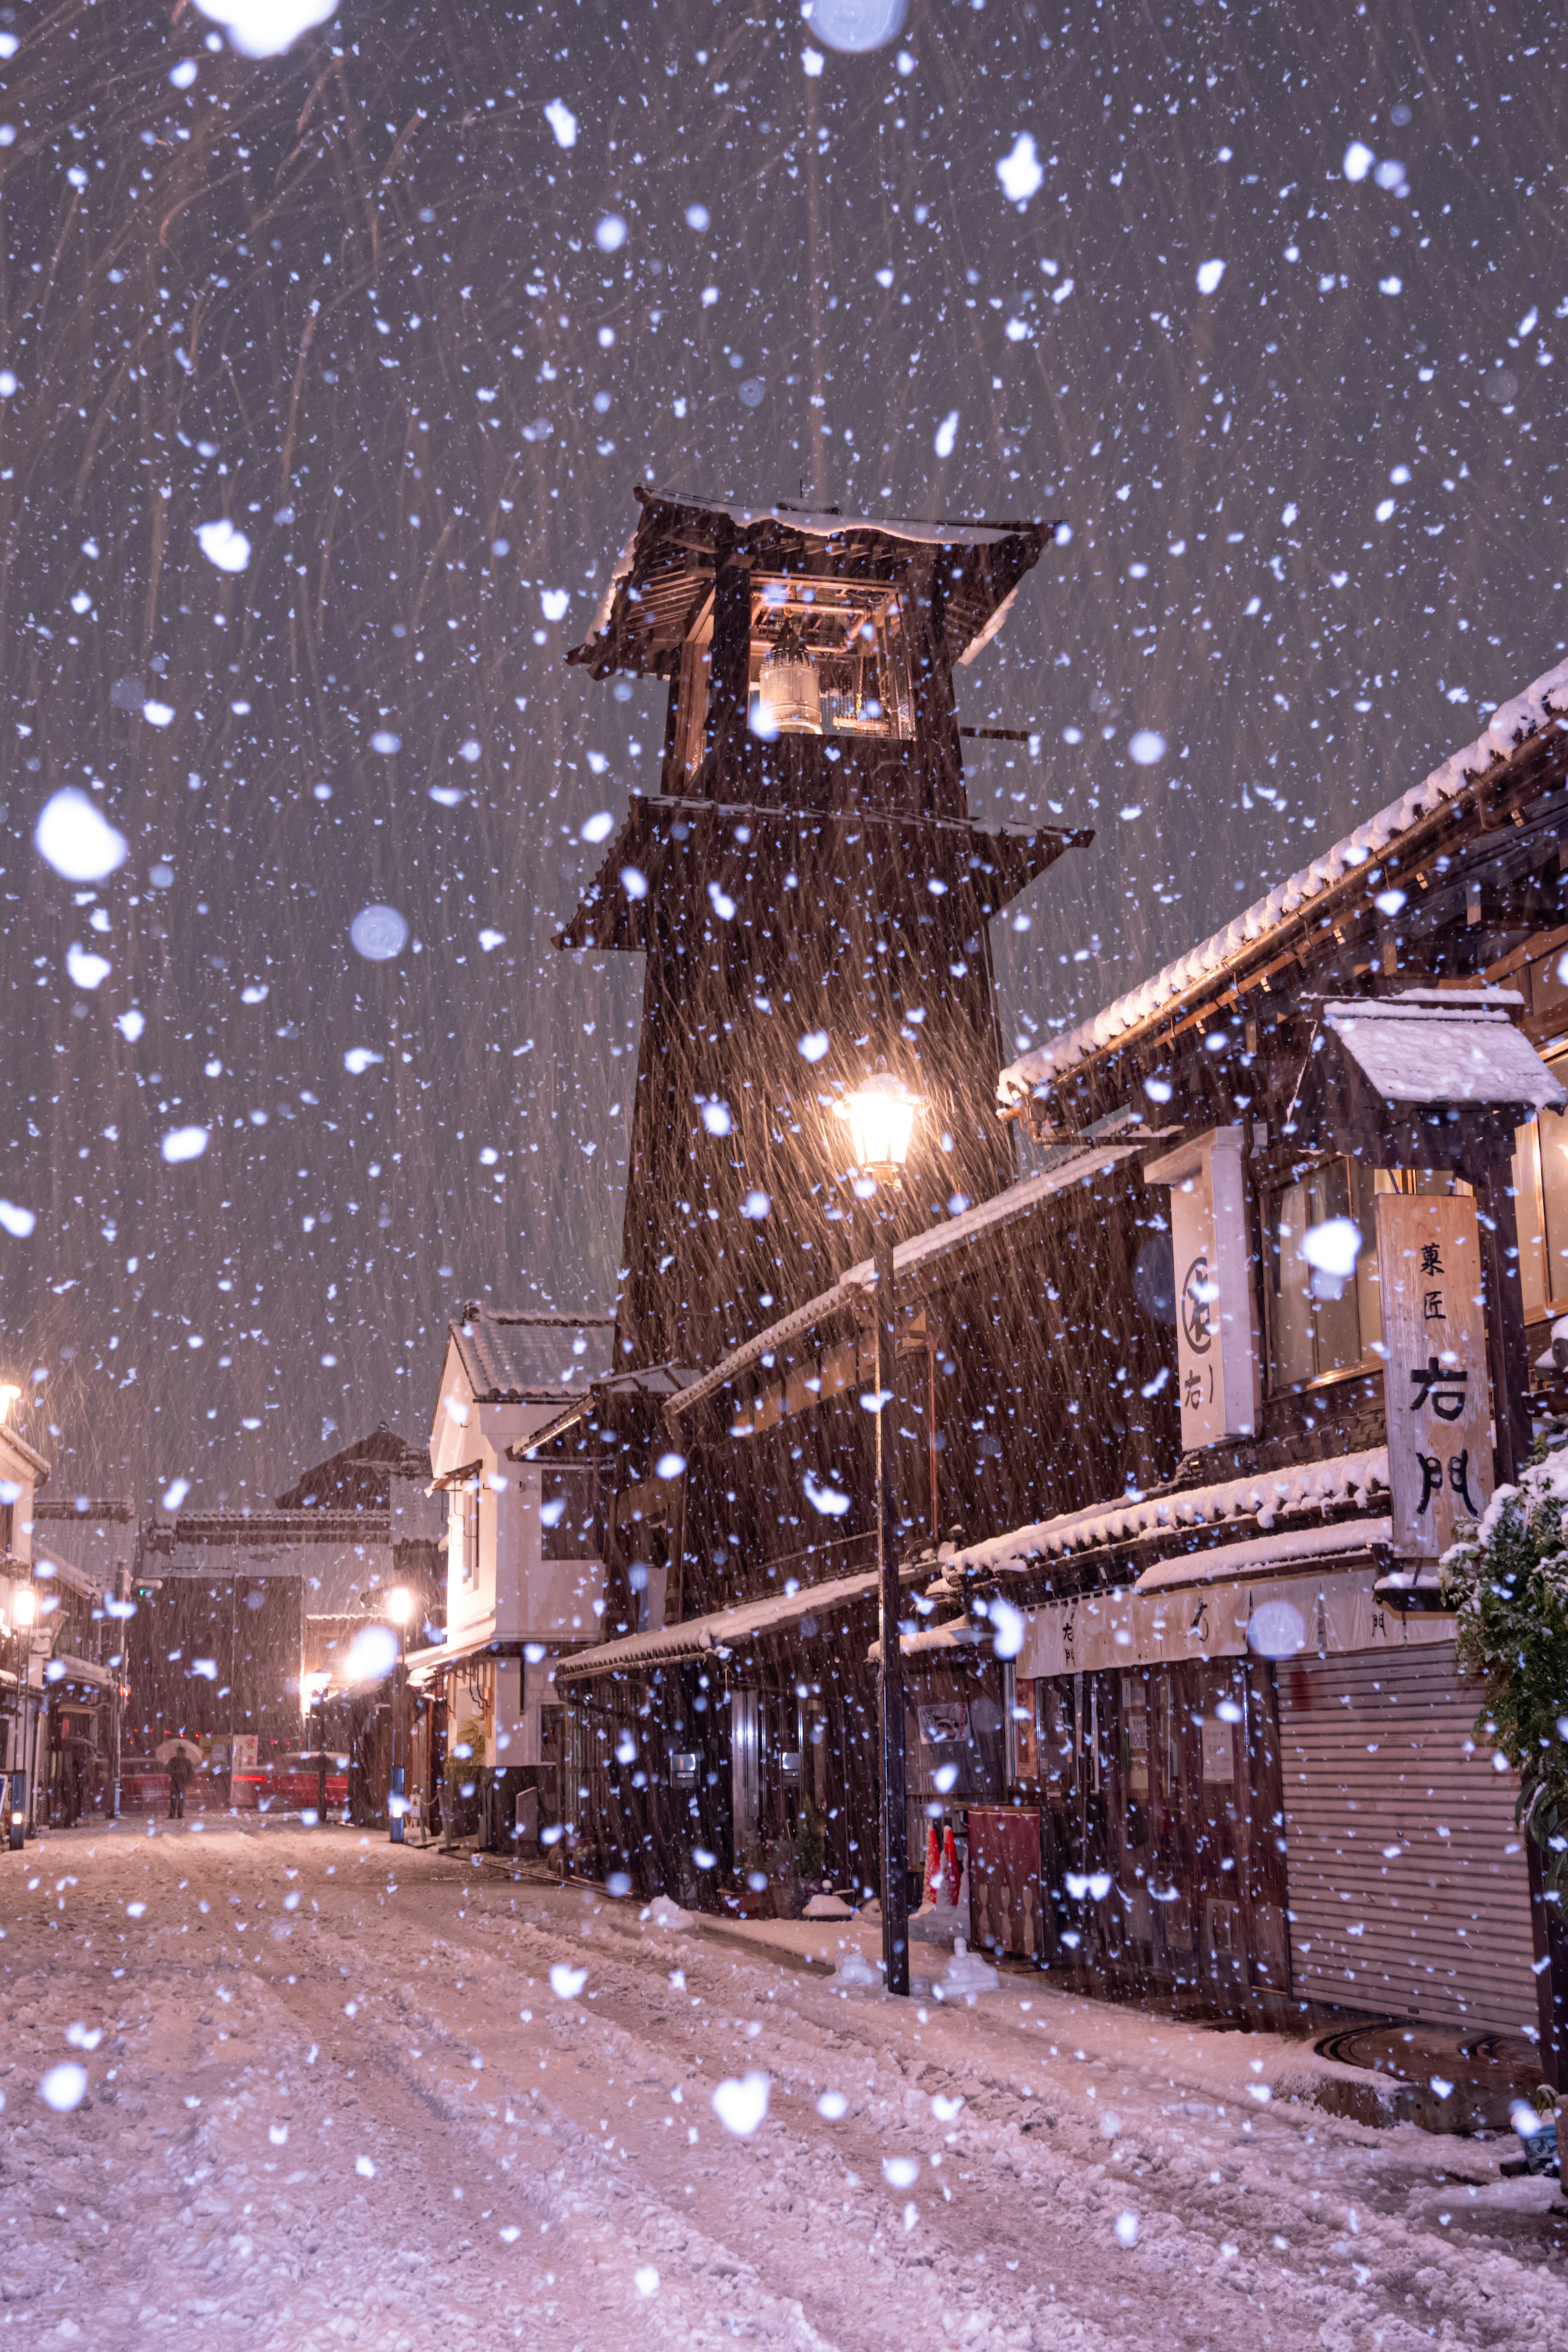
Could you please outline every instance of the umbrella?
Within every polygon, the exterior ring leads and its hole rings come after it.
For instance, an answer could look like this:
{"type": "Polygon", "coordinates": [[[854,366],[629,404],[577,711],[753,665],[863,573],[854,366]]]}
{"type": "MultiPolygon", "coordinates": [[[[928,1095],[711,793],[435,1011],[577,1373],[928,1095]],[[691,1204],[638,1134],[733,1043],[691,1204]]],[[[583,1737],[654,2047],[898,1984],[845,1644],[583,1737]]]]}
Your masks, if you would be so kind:
{"type": "Polygon", "coordinates": [[[195,1766],[200,1766],[205,1761],[202,1748],[194,1741],[182,1736],[176,1736],[165,1739],[155,1748],[154,1754],[157,1760],[165,1764],[171,1761],[176,1752],[183,1752],[195,1766]]]}

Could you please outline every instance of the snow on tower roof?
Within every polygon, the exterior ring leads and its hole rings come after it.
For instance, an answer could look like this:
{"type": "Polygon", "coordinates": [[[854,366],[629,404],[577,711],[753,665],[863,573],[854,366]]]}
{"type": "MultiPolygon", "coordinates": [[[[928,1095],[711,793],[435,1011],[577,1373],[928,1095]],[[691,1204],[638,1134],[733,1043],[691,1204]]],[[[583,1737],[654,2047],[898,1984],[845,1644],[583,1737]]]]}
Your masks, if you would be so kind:
{"type": "Polygon", "coordinates": [[[1568,724],[1568,661],[1548,671],[1518,697],[1498,708],[1480,738],[1452,755],[1425,779],[1205,940],[1062,1035],[1019,1058],[1004,1070],[998,1082],[998,1102],[1009,1109],[1037,1091],[1043,1091],[1069,1069],[1116,1045],[1129,1034],[1247,958],[1295,915],[1373,860],[1384,856],[1399,837],[1443,806],[1553,720],[1568,724]]]}
{"type": "Polygon", "coordinates": [[[653,494],[638,484],[639,520],[620,555],[584,641],[566,656],[601,677],[616,670],[668,676],[678,667],[680,645],[713,584],[716,558],[740,547],[765,567],[770,556],[795,565],[808,541],[835,550],[846,575],[900,582],[933,550],[961,551],[963,559],[942,582],[943,633],[952,659],[959,660],[994,633],[1016,587],[1059,528],[1049,520],[999,521],[984,519],[876,519],[765,502],[755,505],[653,494]]]}

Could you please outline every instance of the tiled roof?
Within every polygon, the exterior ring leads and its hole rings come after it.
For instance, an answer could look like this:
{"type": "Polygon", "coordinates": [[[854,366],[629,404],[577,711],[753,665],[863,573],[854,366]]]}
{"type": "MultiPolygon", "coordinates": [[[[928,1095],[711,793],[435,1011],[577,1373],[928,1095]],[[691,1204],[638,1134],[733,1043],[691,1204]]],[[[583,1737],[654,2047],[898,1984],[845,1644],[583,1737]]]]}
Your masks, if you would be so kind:
{"type": "Polygon", "coordinates": [[[1059,1037],[1036,1048],[1001,1072],[997,1099],[1007,1108],[1047,1087],[1067,1070],[1113,1045],[1128,1033],[1240,961],[1303,908],[1365,864],[1385,856],[1397,838],[1462,792],[1555,718],[1568,718],[1568,667],[1567,661],[1545,674],[1514,699],[1499,707],[1480,739],[1452,755],[1423,781],[1205,941],[1059,1037]]]}
{"type": "Polygon", "coordinates": [[[572,1317],[476,1307],[448,1327],[476,1400],[491,1402],[573,1394],[611,1373],[614,1364],[614,1318],[572,1317]]]}

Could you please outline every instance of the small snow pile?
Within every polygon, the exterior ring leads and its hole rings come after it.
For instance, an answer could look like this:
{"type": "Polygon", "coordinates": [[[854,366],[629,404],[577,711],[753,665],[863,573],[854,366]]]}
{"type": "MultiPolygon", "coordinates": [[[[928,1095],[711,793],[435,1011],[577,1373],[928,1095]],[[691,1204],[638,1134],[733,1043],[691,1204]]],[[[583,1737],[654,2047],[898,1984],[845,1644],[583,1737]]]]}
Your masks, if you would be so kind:
{"type": "Polygon", "coordinates": [[[880,1971],[857,1950],[847,1948],[841,1956],[836,1967],[834,1981],[840,1989],[875,1989],[881,1983],[880,1971]]]}
{"type": "Polygon", "coordinates": [[[550,1979],[552,1990],[558,1999],[567,2001],[575,1999],[582,1990],[586,1980],[587,1969],[574,1969],[563,1962],[551,1966],[550,1979]]]}
{"type": "Polygon", "coordinates": [[[642,1916],[645,1922],[661,1929],[676,1933],[692,1926],[692,1915],[663,1895],[657,1896],[642,1916]]]}
{"type": "Polygon", "coordinates": [[[960,1937],[955,1942],[952,1959],[946,1973],[932,1988],[936,1997],[941,2000],[973,1999],[980,1992],[996,1989],[1000,1983],[999,1972],[977,1955],[971,1952],[964,1938],[960,1937]]]}
{"type": "Polygon", "coordinates": [[[804,1907],[802,1916],[808,1920],[840,1920],[854,1916],[852,1909],[840,1896],[830,1893],[820,1893],[812,1896],[804,1907]]]}

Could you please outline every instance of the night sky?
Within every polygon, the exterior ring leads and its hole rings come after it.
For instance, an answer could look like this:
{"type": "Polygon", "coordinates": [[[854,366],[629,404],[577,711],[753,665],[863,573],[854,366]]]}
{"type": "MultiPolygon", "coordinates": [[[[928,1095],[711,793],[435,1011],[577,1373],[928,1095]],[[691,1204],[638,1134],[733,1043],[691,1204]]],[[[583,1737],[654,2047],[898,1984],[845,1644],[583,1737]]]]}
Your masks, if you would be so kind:
{"type": "MultiPolygon", "coordinates": [[[[154,1497],[186,1478],[191,1508],[271,1496],[316,1455],[376,1424],[428,1433],[445,1319],[461,1299],[600,1310],[614,1303],[640,971],[552,948],[632,784],[656,786],[664,689],[567,670],[647,484],[763,501],[805,493],[868,514],[1060,516],[1071,523],[960,689],[964,723],[1039,727],[1041,751],[973,745],[973,810],[1096,824],[995,937],[1008,1051],[1024,1049],[1196,940],[1419,777],[1564,652],[1561,388],[1568,363],[1560,12],[1545,6],[1051,6],[911,0],[901,33],[868,55],[837,52],[795,8],[678,0],[628,9],[351,1],[279,58],[238,57],[193,8],[0,6],[4,308],[0,313],[5,1127],[0,1145],[0,1371],[37,1396],[19,1424],[57,1461],[55,1492],[154,1497]],[[89,898],[35,850],[39,811],[75,785],[129,845],[89,898]],[[368,961],[349,928],[373,904],[405,918],[402,952],[368,961]],[[212,561],[197,529],[226,520],[247,542],[242,569],[212,561]],[[167,1161],[165,1137],[205,1128],[202,1156],[167,1161]]],[[[888,0],[817,0],[817,19],[898,15],[888,0]]]]}

